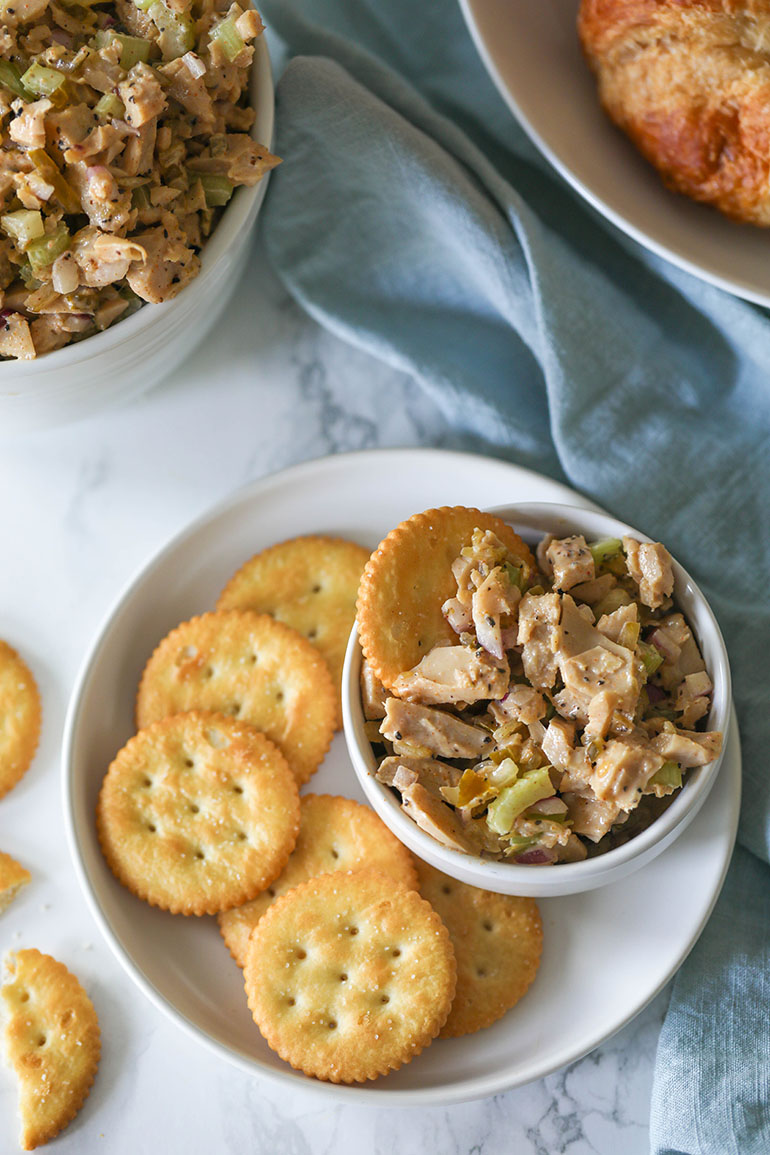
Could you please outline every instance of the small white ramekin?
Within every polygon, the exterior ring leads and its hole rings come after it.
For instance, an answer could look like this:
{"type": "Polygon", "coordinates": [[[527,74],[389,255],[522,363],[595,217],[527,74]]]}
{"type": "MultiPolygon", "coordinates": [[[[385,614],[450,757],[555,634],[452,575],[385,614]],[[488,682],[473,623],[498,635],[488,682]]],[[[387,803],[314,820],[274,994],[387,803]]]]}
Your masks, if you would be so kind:
{"type": "MultiPolygon", "coordinates": [[[[201,253],[201,272],[172,300],[159,305],[148,305],[102,332],[31,361],[0,362],[0,438],[73,421],[144,392],[177,367],[214,326],[231,298],[249,255],[248,238],[266,191],[269,173],[255,187],[238,189],[201,253]]],[[[257,116],[252,135],[269,148],[272,143],[274,116],[274,91],[269,52],[263,35],[256,43],[251,81],[251,97],[257,116]]]]}
{"type": "MultiPolygon", "coordinates": [[[[501,893],[539,897],[565,895],[593,889],[625,877],[656,857],[680,835],[702,807],[716,779],[723,756],[705,766],[690,770],[685,784],[668,808],[651,825],[624,844],[604,854],[579,862],[550,866],[524,865],[486,860],[444,847],[423,831],[403,812],[395,792],[375,779],[376,762],[365,734],[359,683],[361,655],[357,629],[353,630],[348,646],[342,681],[343,725],[350,757],[367,799],[391,831],[417,856],[456,879],[480,888],[501,893]]],[[[674,561],[676,607],[683,612],[702,652],[714,689],[707,729],[723,731],[725,749],[731,709],[731,682],[727,652],[717,621],[701,591],[683,567],[674,561]]],[[[630,534],[645,542],[651,538],[603,513],[559,504],[526,504],[494,508],[490,511],[511,525],[532,545],[548,531],[559,537],[581,532],[590,541],[630,534]]]]}

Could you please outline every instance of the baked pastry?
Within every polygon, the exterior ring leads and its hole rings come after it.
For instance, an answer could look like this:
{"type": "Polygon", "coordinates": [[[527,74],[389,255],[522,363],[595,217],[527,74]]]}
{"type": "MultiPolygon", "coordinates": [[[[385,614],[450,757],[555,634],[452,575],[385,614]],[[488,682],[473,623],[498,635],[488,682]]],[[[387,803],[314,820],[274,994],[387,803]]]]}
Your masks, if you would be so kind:
{"type": "Polygon", "coordinates": [[[611,119],[621,127],[671,188],[717,208],[732,218],[758,225],[770,226],[770,0],[582,0],[577,25],[585,54],[598,79],[600,99],[611,119]]]}

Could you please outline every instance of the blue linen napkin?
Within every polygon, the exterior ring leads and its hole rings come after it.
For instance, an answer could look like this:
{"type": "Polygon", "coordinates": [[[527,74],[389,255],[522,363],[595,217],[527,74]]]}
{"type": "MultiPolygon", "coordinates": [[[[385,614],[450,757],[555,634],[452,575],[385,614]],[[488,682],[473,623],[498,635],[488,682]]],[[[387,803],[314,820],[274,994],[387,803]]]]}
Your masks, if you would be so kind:
{"type": "Polygon", "coordinates": [[[293,57],[278,86],[276,150],[287,159],[278,171],[264,212],[269,256],[292,294],[321,324],[414,376],[462,433],[473,433],[479,446],[568,482],[617,515],[667,543],[702,584],[721,623],[729,647],[744,750],[744,799],[738,848],[717,912],[676,980],[657,1052],[650,1139],[655,1155],[747,1155],[770,1152],[770,778],[770,712],[762,703],[770,677],[770,319],[765,311],[727,296],[648,253],[606,224],[567,187],[530,145],[483,71],[454,1],[262,0],[261,11],[293,57]]]}

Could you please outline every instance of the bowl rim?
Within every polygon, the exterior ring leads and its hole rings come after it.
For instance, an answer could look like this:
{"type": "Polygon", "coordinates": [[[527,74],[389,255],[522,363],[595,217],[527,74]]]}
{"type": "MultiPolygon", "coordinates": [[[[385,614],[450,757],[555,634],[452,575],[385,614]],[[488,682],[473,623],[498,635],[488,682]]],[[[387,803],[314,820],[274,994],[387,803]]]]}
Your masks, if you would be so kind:
{"type": "MultiPolygon", "coordinates": [[[[722,633],[710,604],[688,571],[672,556],[676,589],[697,604],[714,644],[716,663],[707,669],[715,687],[708,725],[723,732],[722,750],[716,759],[700,768],[697,776],[692,774],[666,810],[647,827],[624,844],[595,857],[573,863],[563,863],[539,876],[532,866],[482,859],[444,846],[421,829],[402,810],[393,793],[373,776],[374,759],[364,735],[358,673],[363,656],[358,640],[357,623],[352,630],[347,647],[342,683],[343,727],[350,757],[360,784],[377,813],[395,835],[415,853],[448,874],[488,890],[505,888],[505,892],[545,897],[573,893],[612,882],[643,865],[673,841],[684,830],[706,800],[722,764],[731,722],[732,696],[729,660],[722,633]]],[[[593,522],[607,536],[633,535],[643,543],[655,540],[604,511],[557,503],[527,503],[489,507],[485,512],[494,513],[519,531],[552,532],[539,523],[540,518],[568,521],[568,532],[579,531],[579,525],[593,522]]],[[[682,609],[691,628],[690,615],[682,609]]]]}
{"type": "MultiPolygon", "coordinates": [[[[186,304],[190,290],[202,292],[214,275],[218,260],[238,239],[246,225],[255,200],[264,194],[264,186],[270,175],[269,171],[253,187],[241,186],[225,209],[212,234],[201,248],[201,267],[198,275],[171,300],[147,308],[143,306],[131,315],[98,333],[31,360],[14,360],[0,361],[0,377],[3,386],[16,383],[31,387],[36,375],[70,369],[75,365],[111,352],[115,347],[134,338],[150,326],[166,324],[170,314],[186,304]]],[[[264,32],[256,41],[250,77],[250,102],[257,116],[251,131],[252,137],[270,149],[273,143],[275,101],[272,66],[264,32]]],[[[46,383],[46,390],[57,391],[56,385],[46,383]]]]}

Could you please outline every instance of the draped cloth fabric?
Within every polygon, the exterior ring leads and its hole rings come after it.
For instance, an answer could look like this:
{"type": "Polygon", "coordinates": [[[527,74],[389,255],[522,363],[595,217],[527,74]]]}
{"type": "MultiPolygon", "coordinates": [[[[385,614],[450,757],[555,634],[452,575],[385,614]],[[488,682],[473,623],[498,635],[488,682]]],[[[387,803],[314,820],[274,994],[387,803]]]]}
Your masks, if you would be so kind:
{"type": "Polygon", "coordinates": [[[414,376],[457,428],[490,451],[568,482],[616,515],[665,543],[701,583],[720,621],[730,653],[744,753],[744,799],[736,854],[717,910],[675,982],[658,1049],[651,1117],[651,1149],[658,1154],[741,1155],[770,1151],[770,768],[770,711],[762,702],[770,684],[770,329],[768,313],[699,282],[624,238],[575,195],[530,145],[483,71],[455,1],[263,0],[260,10],[291,56],[278,86],[276,151],[286,159],[274,176],[263,219],[269,256],[291,294],[318,321],[350,342],[414,376]]]}

